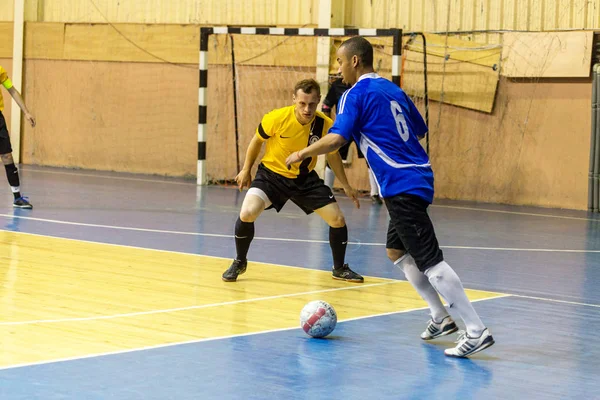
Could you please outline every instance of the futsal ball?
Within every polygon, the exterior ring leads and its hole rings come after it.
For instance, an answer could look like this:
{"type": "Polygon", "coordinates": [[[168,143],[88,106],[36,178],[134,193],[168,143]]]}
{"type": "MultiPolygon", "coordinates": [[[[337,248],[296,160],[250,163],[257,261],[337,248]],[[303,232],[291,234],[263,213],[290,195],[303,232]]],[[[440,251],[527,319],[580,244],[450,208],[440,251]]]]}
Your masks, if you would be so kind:
{"type": "Polygon", "coordinates": [[[324,301],[320,300],[316,300],[310,302],[305,305],[300,314],[300,324],[303,330],[309,335],[316,338],[321,338],[327,336],[335,329],[337,322],[337,315],[335,310],[331,305],[324,301]]]}

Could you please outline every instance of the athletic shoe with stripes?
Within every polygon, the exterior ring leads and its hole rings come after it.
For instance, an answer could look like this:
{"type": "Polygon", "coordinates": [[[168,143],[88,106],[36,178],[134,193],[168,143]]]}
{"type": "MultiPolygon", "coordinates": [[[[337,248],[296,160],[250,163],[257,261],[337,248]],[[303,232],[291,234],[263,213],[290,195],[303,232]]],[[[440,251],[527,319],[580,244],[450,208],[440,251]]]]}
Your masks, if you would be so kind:
{"type": "Polygon", "coordinates": [[[445,350],[445,355],[452,357],[467,357],[487,348],[493,345],[495,342],[489,330],[486,328],[479,337],[475,338],[470,337],[465,331],[458,332],[459,334],[456,347],[445,350]]]}
{"type": "Polygon", "coordinates": [[[430,340],[456,332],[459,328],[457,326],[450,316],[446,316],[440,323],[436,322],[432,319],[430,320],[426,329],[420,336],[422,340],[430,340]]]}

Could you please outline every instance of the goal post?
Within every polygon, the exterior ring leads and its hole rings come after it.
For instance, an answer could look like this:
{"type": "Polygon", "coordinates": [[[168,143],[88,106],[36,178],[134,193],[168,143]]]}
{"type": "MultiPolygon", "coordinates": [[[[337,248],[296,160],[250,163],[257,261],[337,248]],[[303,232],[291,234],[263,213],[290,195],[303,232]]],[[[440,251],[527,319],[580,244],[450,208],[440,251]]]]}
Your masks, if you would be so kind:
{"type": "MultiPolygon", "coordinates": [[[[249,35],[274,37],[303,37],[310,38],[327,37],[340,39],[355,36],[363,36],[369,38],[386,38],[391,41],[391,81],[400,86],[401,81],[402,29],[313,28],[254,27],[200,27],[199,77],[197,161],[197,184],[204,185],[210,182],[207,176],[207,152],[208,116],[211,111],[210,109],[218,99],[209,99],[208,93],[209,71],[209,43],[212,35],[249,35]]],[[[233,63],[232,77],[234,88],[234,97],[233,108],[237,107],[235,92],[236,79],[235,63],[233,63]]],[[[298,57],[298,51],[291,50],[290,54],[298,57]]],[[[261,111],[263,115],[273,108],[261,111]]],[[[229,46],[233,49],[233,38],[229,46]]],[[[230,155],[225,153],[223,157],[230,155]]],[[[260,54],[254,58],[264,55],[260,54]]]]}

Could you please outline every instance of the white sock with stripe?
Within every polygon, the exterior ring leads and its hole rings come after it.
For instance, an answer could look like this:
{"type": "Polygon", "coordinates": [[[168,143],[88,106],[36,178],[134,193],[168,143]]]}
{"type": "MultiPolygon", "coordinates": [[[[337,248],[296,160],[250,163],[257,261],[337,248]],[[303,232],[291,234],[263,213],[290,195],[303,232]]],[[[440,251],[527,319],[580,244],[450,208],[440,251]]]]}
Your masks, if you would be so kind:
{"type": "Polygon", "coordinates": [[[436,322],[441,322],[443,318],[449,315],[438,294],[424,273],[419,270],[413,257],[407,254],[393,263],[403,271],[407,279],[420,295],[427,303],[430,309],[432,318],[436,322]]]}
{"type": "Polygon", "coordinates": [[[443,261],[426,270],[425,274],[428,278],[431,284],[449,304],[451,308],[456,309],[463,320],[465,324],[467,332],[470,337],[479,337],[485,328],[483,323],[467,297],[460,279],[453,269],[444,261],[443,261]]]}

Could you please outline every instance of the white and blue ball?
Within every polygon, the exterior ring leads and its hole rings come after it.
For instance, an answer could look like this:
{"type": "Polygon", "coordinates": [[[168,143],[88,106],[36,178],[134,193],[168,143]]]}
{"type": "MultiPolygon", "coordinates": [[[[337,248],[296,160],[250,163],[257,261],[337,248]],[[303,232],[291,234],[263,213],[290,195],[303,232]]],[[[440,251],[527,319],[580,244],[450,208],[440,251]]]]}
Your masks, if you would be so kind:
{"type": "Polygon", "coordinates": [[[310,302],[305,305],[300,314],[300,324],[303,330],[309,335],[316,338],[322,338],[330,334],[335,329],[337,322],[337,315],[335,309],[327,302],[320,300],[316,300],[310,302]]]}

